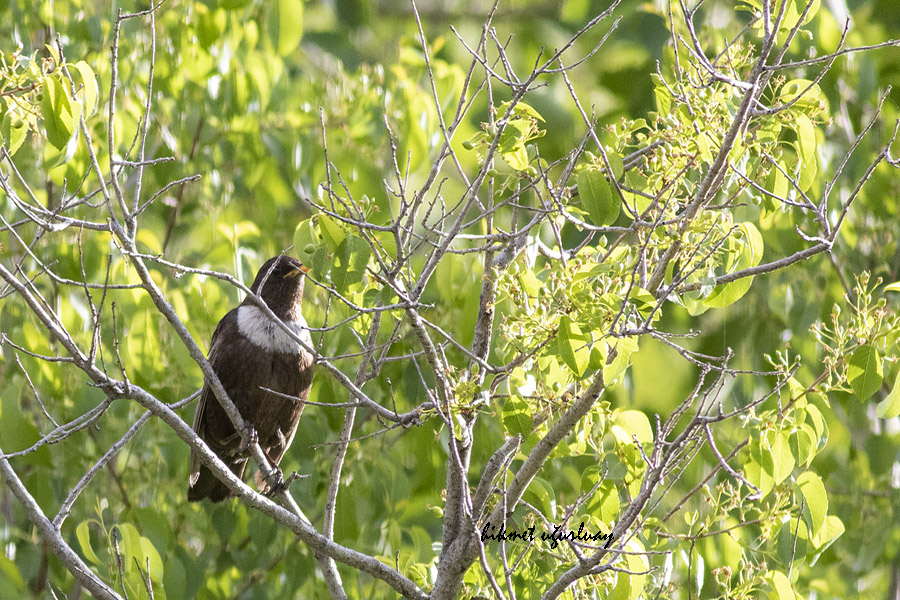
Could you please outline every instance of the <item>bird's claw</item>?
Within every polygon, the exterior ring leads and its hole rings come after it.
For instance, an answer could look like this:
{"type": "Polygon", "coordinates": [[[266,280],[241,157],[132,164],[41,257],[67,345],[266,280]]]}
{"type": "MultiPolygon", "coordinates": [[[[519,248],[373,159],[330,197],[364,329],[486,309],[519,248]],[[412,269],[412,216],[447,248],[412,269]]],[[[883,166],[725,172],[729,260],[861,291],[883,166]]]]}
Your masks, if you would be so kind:
{"type": "Polygon", "coordinates": [[[271,472],[264,480],[267,489],[264,495],[268,497],[271,497],[281,493],[285,488],[285,481],[281,469],[277,466],[273,466],[271,472]]]}
{"type": "Polygon", "coordinates": [[[246,457],[249,456],[253,447],[258,444],[259,438],[257,431],[253,426],[248,423],[245,425],[243,433],[241,437],[241,442],[238,451],[239,455],[246,457]]]}
{"type": "Polygon", "coordinates": [[[265,479],[266,484],[268,488],[264,495],[270,498],[287,491],[290,486],[293,482],[301,477],[296,471],[292,472],[285,479],[279,467],[274,467],[272,472],[269,477],[265,479]]]}

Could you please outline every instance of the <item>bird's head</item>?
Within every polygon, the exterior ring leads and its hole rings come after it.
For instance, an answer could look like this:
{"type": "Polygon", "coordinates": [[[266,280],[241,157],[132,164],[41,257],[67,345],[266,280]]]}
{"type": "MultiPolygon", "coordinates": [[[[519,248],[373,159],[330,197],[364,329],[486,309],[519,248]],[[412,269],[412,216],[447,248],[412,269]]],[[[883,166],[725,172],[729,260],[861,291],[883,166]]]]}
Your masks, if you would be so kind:
{"type": "Polygon", "coordinates": [[[310,270],[295,258],[284,255],[280,255],[267,260],[259,270],[251,287],[251,291],[260,296],[278,317],[291,319],[298,316],[304,288],[304,274],[310,270]]]}

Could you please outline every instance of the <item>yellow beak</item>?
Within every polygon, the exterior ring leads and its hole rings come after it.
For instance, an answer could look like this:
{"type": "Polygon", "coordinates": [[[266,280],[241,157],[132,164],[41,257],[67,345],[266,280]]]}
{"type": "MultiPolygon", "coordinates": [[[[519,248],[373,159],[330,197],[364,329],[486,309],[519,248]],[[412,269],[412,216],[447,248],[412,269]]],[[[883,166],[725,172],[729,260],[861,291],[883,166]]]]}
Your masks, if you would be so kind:
{"type": "Polygon", "coordinates": [[[285,278],[292,278],[297,276],[301,274],[309,273],[310,268],[305,265],[303,265],[296,269],[289,272],[285,275],[285,278]]]}

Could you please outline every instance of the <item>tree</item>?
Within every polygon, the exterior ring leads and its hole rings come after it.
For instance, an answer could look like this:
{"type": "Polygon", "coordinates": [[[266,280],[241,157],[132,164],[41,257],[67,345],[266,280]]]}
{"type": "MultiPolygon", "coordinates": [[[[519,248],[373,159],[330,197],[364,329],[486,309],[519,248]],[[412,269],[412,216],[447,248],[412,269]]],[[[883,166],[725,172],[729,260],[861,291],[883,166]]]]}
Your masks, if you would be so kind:
{"type": "MultiPolygon", "coordinates": [[[[355,3],[338,2],[335,10],[293,2],[162,5],[75,20],[88,7],[73,1],[8,10],[28,51],[3,48],[0,187],[3,191],[2,412],[0,459],[8,524],[0,581],[5,596],[91,593],[94,597],[486,597],[749,597],[844,596],[851,589],[884,596],[897,573],[896,484],[898,392],[898,327],[874,276],[897,281],[895,115],[889,90],[849,99],[836,93],[852,81],[851,57],[870,66],[899,43],[859,41],[815,0],[729,3],[663,3],[663,8],[565,3],[562,8],[535,4],[533,16],[499,5],[473,21],[426,6],[383,19],[408,26],[395,60],[351,33],[382,23],[355,3]],[[289,250],[311,268],[306,302],[319,372],[286,466],[308,476],[271,500],[236,478],[193,432],[187,421],[202,380],[210,382],[240,431],[242,422],[204,357],[217,318],[250,290],[242,283],[267,256],[289,250]],[[185,503],[189,447],[238,495],[240,501],[216,507],[185,503]],[[847,559],[860,531],[875,528],[883,541],[866,556],[847,559]],[[847,507],[860,497],[884,514],[879,524],[847,507]],[[854,456],[847,432],[864,442],[868,457],[854,456]],[[528,29],[508,40],[506,19],[528,29]]],[[[257,445],[252,452],[263,475],[271,470],[257,445]]]]}

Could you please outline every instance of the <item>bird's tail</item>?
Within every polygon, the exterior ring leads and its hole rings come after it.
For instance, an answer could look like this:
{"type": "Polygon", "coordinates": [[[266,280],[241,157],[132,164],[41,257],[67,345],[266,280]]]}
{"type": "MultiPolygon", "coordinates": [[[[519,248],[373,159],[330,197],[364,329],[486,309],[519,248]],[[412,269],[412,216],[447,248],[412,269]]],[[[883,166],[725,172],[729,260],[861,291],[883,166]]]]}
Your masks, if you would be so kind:
{"type": "MultiPolygon", "coordinates": [[[[194,502],[208,498],[215,503],[220,502],[235,495],[227,486],[218,479],[215,476],[206,466],[200,465],[199,473],[195,481],[188,487],[188,500],[194,502]]],[[[247,459],[243,459],[227,464],[232,472],[239,478],[241,478],[247,463],[247,459]]]]}

